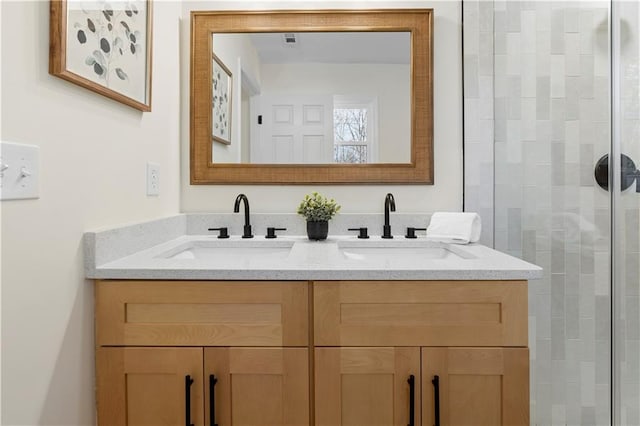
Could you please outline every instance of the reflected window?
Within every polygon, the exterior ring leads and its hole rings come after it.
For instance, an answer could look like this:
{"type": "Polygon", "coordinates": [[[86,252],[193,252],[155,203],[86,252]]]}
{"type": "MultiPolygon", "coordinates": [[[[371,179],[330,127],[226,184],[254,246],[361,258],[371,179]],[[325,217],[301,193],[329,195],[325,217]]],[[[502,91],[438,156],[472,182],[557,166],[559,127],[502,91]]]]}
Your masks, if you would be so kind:
{"type": "Polygon", "coordinates": [[[375,131],[376,125],[375,103],[372,99],[367,102],[341,99],[343,97],[337,97],[334,100],[333,119],[334,133],[334,142],[333,159],[335,163],[360,164],[375,162],[377,160],[371,157],[373,152],[372,146],[375,140],[375,131]]]}

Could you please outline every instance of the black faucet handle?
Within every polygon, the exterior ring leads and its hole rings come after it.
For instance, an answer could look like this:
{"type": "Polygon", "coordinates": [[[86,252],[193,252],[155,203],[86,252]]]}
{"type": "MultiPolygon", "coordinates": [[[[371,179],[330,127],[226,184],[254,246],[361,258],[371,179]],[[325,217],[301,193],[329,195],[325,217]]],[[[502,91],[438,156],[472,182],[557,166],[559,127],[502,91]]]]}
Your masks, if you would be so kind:
{"type": "Polygon", "coordinates": [[[366,227],[361,227],[357,228],[348,228],[349,231],[359,231],[359,234],[357,238],[362,239],[367,239],[369,238],[368,233],[368,228],[366,227]]]}
{"type": "Polygon", "coordinates": [[[221,227],[219,228],[208,228],[208,231],[219,231],[219,233],[218,238],[223,239],[229,238],[228,232],[228,228],[226,227],[221,227]]]}
{"type": "Polygon", "coordinates": [[[421,228],[411,227],[407,227],[405,238],[413,239],[417,238],[416,234],[414,233],[417,231],[425,231],[428,229],[426,228],[421,228]]]}
{"type": "Polygon", "coordinates": [[[267,229],[267,233],[265,237],[265,238],[270,239],[277,238],[277,236],[275,233],[275,231],[285,231],[288,229],[286,228],[280,228],[272,227],[268,227],[267,229]]]}

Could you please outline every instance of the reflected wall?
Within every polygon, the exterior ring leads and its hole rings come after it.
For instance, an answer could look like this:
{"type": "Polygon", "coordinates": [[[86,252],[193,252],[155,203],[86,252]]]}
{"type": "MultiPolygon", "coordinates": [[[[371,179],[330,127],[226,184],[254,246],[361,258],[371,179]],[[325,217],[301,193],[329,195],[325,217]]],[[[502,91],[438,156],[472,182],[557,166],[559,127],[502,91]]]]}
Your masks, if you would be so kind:
{"type": "MultiPolygon", "coordinates": [[[[374,163],[411,163],[411,33],[404,31],[371,32],[213,33],[212,48],[215,57],[230,71],[232,80],[230,121],[230,137],[223,143],[212,141],[212,162],[219,163],[287,164],[374,163]],[[350,111],[349,115],[340,114],[346,110],[350,111]]],[[[220,107],[214,102],[213,126],[218,126],[216,108],[220,107]]]]}

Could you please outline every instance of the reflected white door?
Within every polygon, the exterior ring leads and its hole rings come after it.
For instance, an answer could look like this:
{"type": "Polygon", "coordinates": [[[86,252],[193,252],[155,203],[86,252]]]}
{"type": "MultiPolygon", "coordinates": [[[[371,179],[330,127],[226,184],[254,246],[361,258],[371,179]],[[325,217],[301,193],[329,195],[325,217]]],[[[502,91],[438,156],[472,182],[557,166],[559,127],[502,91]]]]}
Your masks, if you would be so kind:
{"type": "Polygon", "coordinates": [[[252,98],[251,113],[253,123],[251,138],[251,163],[298,164],[331,163],[333,150],[333,103],[332,96],[317,96],[272,95],[265,94],[252,98]]]}

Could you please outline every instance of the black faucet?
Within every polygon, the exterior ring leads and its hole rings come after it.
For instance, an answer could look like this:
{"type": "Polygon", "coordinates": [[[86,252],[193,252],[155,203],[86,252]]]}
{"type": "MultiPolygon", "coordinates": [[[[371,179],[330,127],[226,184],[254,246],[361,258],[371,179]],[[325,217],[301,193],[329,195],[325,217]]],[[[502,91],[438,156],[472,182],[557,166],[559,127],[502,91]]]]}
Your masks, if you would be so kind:
{"type": "Polygon", "coordinates": [[[396,211],[394,196],[390,193],[388,193],[385,198],[385,220],[383,228],[383,233],[382,238],[387,239],[392,239],[393,237],[391,234],[391,229],[389,221],[389,211],[396,211]]]}
{"type": "Polygon", "coordinates": [[[252,231],[250,223],[250,209],[248,199],[245,194],[239,194],[235,200],[234,209],[234,213],[238,213],[240,206],[240,201],[244,202],[245,225],[244,225],[242,238],[253,238],[252,231]]]}

